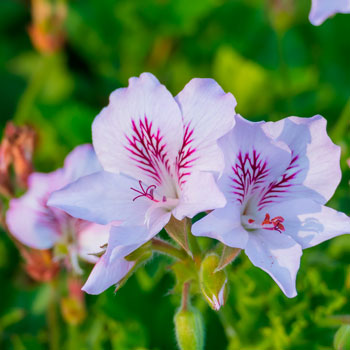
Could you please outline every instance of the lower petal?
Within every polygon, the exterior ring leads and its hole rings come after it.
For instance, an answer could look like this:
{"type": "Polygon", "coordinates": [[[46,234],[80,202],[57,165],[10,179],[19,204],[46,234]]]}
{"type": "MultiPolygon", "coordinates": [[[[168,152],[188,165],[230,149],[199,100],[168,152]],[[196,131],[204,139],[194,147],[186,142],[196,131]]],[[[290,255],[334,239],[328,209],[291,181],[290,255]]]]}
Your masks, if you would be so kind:
{"type": "Polygon", "coordinates": [[[176,219],[181,220],[185,217],[191,218],[201,212],[224,207],[226,203],[226,200],[224,196],[217,186],[214,176],[210,173],[202,172],[193,172],[184,185],[183,186],[182,191],[182,196],[178,204],[172,213],[176,219]]]}
{"type": "Polygon", "coordinates": [[[266,208],[271,217],[278,216],[282,216],[285,220],[283,224],[285,228],[285,234],[289,235],[305,249],[314,246],[334,237],[344,234],[350,233],[350,218],[344,214],[333,209],[319,204],[309,199],[302,199],[283,202],[277,205],[266,208]]]}
{"type": "Polygon", "coordinates": [[[301,246],[288,236],[274,231],[258,230],[249,234],[249,239],[246,247],[245,252],[253,264],[268,273],[278,285],[287,297],[291,298],[296,296],[296,275],[299,268],[302,251],[301,246]]]}
{"type": "Polygon", "coordinates": [[[89,294],[93,294],[95,295],[101,293],[111,286],[118,283],[132,268],[136,262],[129,262],[123,258],[115,259],[111,262],[107,254],[104,254],[98,261],[94,267],[88,279],[84,285],[82,290],[89,294]]]}
{"type": "Polygon", "coordinates": [[[193,224],[192,229],[192,233],[196,236],[204,236],[216,239],[228,246],[238,248],[244,249],[248,240],[248,233],[241,225],[241,215],[239,206],[236,206],[232,204],[228,204],[225,208],[215,210],[200,220],[193,224]]]}
{"type": "Polygon", "coordinates": [[[109,287],[119,282],[130,270],[134,266],[135,262],[130,262],[124,259],[128,255],[152,238],[156,234],[150,234],[146,226],[126,226],[121,225],[111,227],[107,249],[104,255],[99,260],[92,271],[86,283],[83,288],[83,290],[90,294],[99,294],[109,287]]]}
{"type": "Polygon", "coordinates": [[[105,245],[108,241],[109,234],[111,227],[110,225],[101,225],[92,223],[85,228],[85,229],[81,231],[78,235],[79,256],[87,262],[96,263],[98,259],[94,254],[98,253],[102,250],[101,246],[105,245]]]}

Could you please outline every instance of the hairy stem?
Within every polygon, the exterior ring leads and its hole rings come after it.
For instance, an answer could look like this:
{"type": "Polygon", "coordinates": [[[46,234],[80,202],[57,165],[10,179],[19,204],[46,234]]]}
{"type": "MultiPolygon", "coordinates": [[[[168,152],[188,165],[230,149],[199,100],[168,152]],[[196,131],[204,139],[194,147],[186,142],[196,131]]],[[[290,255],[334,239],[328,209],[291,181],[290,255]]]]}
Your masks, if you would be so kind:
{"type": "Polygon", "coordinates": [[[59,325],[57,311],[57,299],[56,292],[57,284],[55,280],[53,280],[50,285],[50,299],[47,311],[47,317],[49,333],[49,342],[50,350],[60,350],[59,337],[60,339],[59,330],[59,325]]]}
{"type": "Polygon", "coordinates": [[[177,259],[182,260],[186,259],[188,257],[186,253],[184,251],[177,248],[165,241],[157,238],[153,238],[151,241],[151,246],[153,250],[173,257],[177,259]]]}

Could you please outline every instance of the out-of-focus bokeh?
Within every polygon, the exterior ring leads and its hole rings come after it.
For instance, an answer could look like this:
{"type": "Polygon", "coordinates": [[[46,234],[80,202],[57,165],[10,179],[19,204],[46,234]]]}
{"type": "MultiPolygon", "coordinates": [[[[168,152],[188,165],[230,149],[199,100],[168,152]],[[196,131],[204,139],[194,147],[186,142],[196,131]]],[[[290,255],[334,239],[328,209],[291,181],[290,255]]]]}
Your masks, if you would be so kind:
{"type": "MultiPolygon", "coordinates": [[[[216,79],[221,86],[236,95],[238,112],[250,120],[276,120],[292,115],[308,117],[321,113],[328,121],[328,130],[334,142],[342,146],[343,180],[329,205],[350,215],[350,172],[346,162],[350,155],[350,15],[337,15],[316,28],[307,21],[312,0],[69,0],[0,0],[0,82],[1,130],[8,120],[33,126],[38,135],[34,160],[37,171],[51,171],[62,165],[65,155],[76,145],[91,141],[91,121],[108,101],[111,91],[127,84],[128,78],[146,71],[154,73],[175,96],[192,77],[208,77],[216,79]]],[[[113,288],[98,296],[87,296],[87,310],[76,310],[70,306],[71,299],[62,299],[60,309],[51,304],[53,291],[67,294],[66,286],[39,283],[30,278],[23,267],[24,262],[13,243],[4,232],[0,232],[0,349],[29,350],[49,349],[50,336],[59,340],[60,349],[176,350],[173,316],[179,304],[179,296],[172,293],[174,279],[166,268],[171,260],[158,256],[141,269],[114,295],[113,288]],[[67,324],[67,320],[78,316],[64,311],[73,309],[85,321],[67,324]]],[[[230,293],[226,306],[215,313],[199,297],[192,300],[202,312],[206,327],[206,350],[231,350],[321,350],[332,349],[333,336],[342,322],[350,320],[350,259],[350,236],[346,235],[305,251],[297,281],[298,297],[287,299],[269,276],[253,266],[243,253],[229,269],[230,293]]],[[[202,244],[210,244],[204,238],[202,244]]]]}

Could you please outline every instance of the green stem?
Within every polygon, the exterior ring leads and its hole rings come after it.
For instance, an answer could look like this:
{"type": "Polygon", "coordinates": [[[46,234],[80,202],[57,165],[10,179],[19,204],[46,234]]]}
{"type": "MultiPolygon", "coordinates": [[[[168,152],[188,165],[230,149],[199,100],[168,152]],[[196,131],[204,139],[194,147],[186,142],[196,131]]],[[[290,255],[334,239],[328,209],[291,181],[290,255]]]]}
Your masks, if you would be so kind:
{"type": "Polygon", "coordinates": [[[37,97],[47,76],[48,72],[50,68],[52,56],[42,56],[41,60],[38,64],[38,67],[34,71],[31,76],[27,86],[18,103],[14,118],[13,119],[18,123],[22,123],[30,118],[34,104],[35,100],[37,97]]]}
{"type": "Polygon", "coordinates": [[[47,317],[49,333],[49,340],[50,350],[60,350],[59,337],[60,339],[59,329],[59,325],[57,311],[57,294],[56,296],[57,281],[53,280],[50,285],[50,299],[48,308],[47,313],[47,317]]]}
{"type": "Polygon", "coordinates": [[[69,350],[75,350],[79,348],[79,337],[78,327],[75,325],[69,325],[68,332],[69,336],[68,347],[69,350]]]}
{"type": "Polygon", "coordinates": [[[163,240],[157,238],[153,238],[151,241],[151,246],[153,250],[164,254],[169,255],[177,259],[182,260],[186,259],[188,257],[186,253],[184,251],[177,248],[163,240]]]}
{"type": "Polygon", "coordinates": [[[288,109],[289,108],[291,103],[291,87],[290,89],[291,84],[289,76],[288,66],[285,59],[284,51],[283,46],[284,32],[283,32],[276,30],[278,48],[279,62],[280,77],[281,76],[285,96],[288,109]]]}

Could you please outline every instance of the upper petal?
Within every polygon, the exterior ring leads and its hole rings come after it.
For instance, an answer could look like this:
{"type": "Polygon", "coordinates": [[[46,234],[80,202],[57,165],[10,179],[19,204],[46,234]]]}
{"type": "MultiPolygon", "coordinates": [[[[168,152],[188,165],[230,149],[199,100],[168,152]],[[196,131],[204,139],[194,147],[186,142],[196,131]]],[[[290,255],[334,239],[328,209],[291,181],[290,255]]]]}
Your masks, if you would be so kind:
{"type": "Polygon", "coordinates": [[[139,186],[136,180],[124,175],[119,175],[102,171],[81,178],[58,191],[51,194],[48,205],[58,208],[77,218],[94,222],[100,224],[107,224],[116,221],[124,221],[139,225],[144,224],[145,220],[145,213],[152,203],[147,197],[141,197],[134,201],[135,197],[135,192],[131,189],[139,186]]]}
{"type": "Polygon", "coordinates": [[[100,162],[105,170],[114,173],[122,172],[144,182],[149,185],[154,184],[161,184],[164,176],[174,171],[175,161],[181,146],[183,138],[183,124],[179,107],[170,92],[150,73],[144,73],[138,78],[130,78],[129,87],[115,90],[111,95],[109,105],[103,109],[95,119],[92,127],[93,143],[100,162]]]}
{"type": "Polygon", "coordinates": [[[268,273],[276,282],[287,297],[293,297],[297,294],[295,285],[296,281],[296,275],[299,268],[302,251],[301,246],[288,236],[275,231],[257,230],[249,234],[249,239],[246,247],[245,252],[253,264],[268,273]]]}
{"type": "Polygon", "coordinates": [[[213,79],[203,79],[195,78],[190,81],[176,97],[176,100],[181,108],[184,125],[185,136],[179,157],[179,169],[182,176],[191,169],[222,172],[224,165],[223,157],[221,152],[217,146],[217,140],[231,129],[234,124],[236,101],[231,93],[225,93],[219,85],[213,79]]]}
{"type": "Polygon", "coordinates": [[[72,182],[76,180],[80,177],[94,173],[103,170],[98,160],[94,150],[91,144],[85,144],[83,145],[77,146],[74,150],[69,153],[65,159],[64,166],[64,171],[65,177],[68,183],[72,182]]]}
{"type": "Polygon", "coordinates": [[[350,13],[350,0],[312,0],[311,10],[309,15],[309,19],[312,24],[317,26],[321,24],[329,17],[337,13],[350,13]]]}
{"type": "Polygon", "coordinates": [[[241,226],[241,216],[240,207],[229,202],[224,208],[215,210],[210,213],[209,214],[192,225],[192,233],[196,236],[204,236],[216,239],[229,246],[244,249],[248,240],[248,232],[241,226]]]}
{"type": "Polygon", "coordinates": [[[219,140],[219,144],[225,155],[225,166],[224,175],[219,180],[219,185],[226,197],[228,201],[242,204],[253,195],[257,195],[269,184],[283,173],[290,163],[291,156],[288,147],[283,143],[274,140],[266,134],[263,128],[264,122],[256,123],[247,121],[237,114],[236,119],[236,123],[233,129],[219,140]]]}
{"type": "Polygon", "coordinates": [[[285,229],[284,234],[289,235],[305,249],[313,246],[332,238],[343,234],[350,233],[350,218],[344,214],[333,209],[319,204],[309,199],[296,199],[294,200],[286,201],[270,207],[265,208],[271,217],[283,216],[284,220],[283,225],[285,229]]]}
{"type": "Polygon", "coordinates": [[[281,187],[280,185],[290,187],[289,195],[299,197],[307,197],[312,198],[322,204],[326,203],[333,195],[341,179],[340,158],[340,147],[335,145],[331,140],[327,134],[326,126],[327,122],[323,117],[318,115],[310,118],[289,117],[274,123],[270,122],[264,125],[265,130],[274,138],[287,144],[292,153],[292,159],[290,165],[285,174],[285,180],[270,190],[277,192],[281,187]]]}

